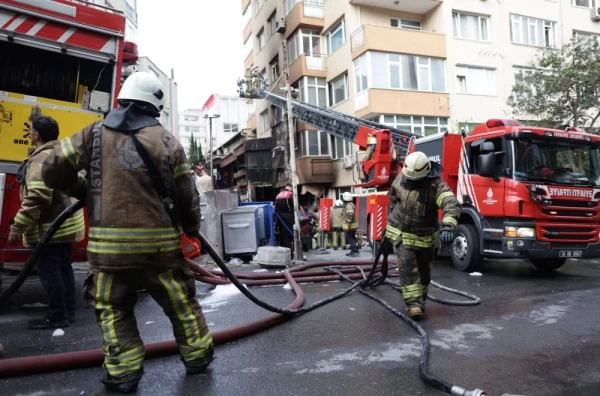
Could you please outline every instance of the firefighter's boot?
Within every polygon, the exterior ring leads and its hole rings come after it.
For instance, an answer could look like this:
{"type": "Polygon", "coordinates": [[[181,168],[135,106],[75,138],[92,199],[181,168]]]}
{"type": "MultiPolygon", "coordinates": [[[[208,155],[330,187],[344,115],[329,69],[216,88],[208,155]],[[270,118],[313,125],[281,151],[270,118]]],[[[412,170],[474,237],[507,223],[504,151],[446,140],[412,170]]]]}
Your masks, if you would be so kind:
{"type": "Polygon", "coordinates": [[[130,373],[123,376],[113,376],[107,373],[101,381],[105,386],[106,389],[114,392],[123,393],[132,393],[136,391],[138,387],[140,381],[144,373],[144,370],[136,372],[130,373]]]}
{"type": "Polygon", "coordinates": [[[424,315],[424,312],[422,308],[418,307],[411,307],[409,310],[409,315],[412,319],[416,320],[420,320],[424,315]]]}
{"type": "MultiPolygon", "coordinates": [[[[214,347],[211,345],[206,355],[202,358],[194,361],[186,362],[184,360],[184,364],[186,368],[186,373],[189,375],[194,375],[202,373],[207,369],[211,362],[215,359],[214,354],[214,347]]],[[[183,357],[182,360],[183,361],[183,357]]]]}

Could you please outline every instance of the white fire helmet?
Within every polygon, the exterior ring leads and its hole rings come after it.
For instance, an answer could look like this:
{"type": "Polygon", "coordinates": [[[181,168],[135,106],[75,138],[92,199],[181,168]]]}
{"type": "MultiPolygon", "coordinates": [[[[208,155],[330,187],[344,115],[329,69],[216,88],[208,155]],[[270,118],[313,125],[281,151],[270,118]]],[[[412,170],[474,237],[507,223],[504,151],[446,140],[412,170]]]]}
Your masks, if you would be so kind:
{"type": "Polygon", "coordinates": [[[370,138],[369,136],[368,143],[370,145],[376,145],[377,141],[376,137],[372,136],[370,138]]]}
{"type": "Polygon", "coordinates": [[[430,159],[422,152],[413,152],[406,157],[402,170],[403,175],[410,180],[418,180],[424,178],[428,176],[431,169],[430,159]]]}
{"type": "Polygon", "coordinates": [[[334,207],[338,208],[343,207],[343,201],[341,200],[336,200],[335,203],[334,207]]]}
{"type": "Polygon", "coordinates": [[[342,196],[343,201],[349,202],[352,201],[352,194],[349,192],[344,192],[342,196]]]}
{"type": "Polygon", "coordinates": [[[154,106],[159,112],[163,110],[167,103],[166,95],[163,84],[160,81],[155,75],[149,72],[136,72],[127,78],[123,84],[117,99],[120,100],[133,100],[148,103],[154,106]]]}

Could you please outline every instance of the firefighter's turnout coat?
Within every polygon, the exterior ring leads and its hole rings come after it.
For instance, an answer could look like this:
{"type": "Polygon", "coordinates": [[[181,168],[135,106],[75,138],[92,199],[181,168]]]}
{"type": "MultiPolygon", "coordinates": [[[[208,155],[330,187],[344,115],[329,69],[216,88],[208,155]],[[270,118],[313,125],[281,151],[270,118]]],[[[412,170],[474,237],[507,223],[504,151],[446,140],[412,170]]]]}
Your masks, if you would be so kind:
{"type": "MultiPolygon", "coordinates": [[[[89,222],[88,256],[92,270],[105,271],[140,269],[149,262],[159,262],[164,266],[171,262],[174,267],[179,267],[182,255],[178,230],[173,226],[131,137],[127,132],[113,130],[97,122],[85,128],[71,137],[61,141],[44,163],[43,178],[50,187],[63,190],[72,196],[83,196],[87,186],[87,203],[89,222]],[[77,174],[82,168],[87,172],[87,179],[77,174]]],[[[182,229],[186,234],[197,235],[200,227],[199,201],[184,150],[176,138],[160,125],[139,129],[135,135],[153,160],[161,159],[154,164],[170,187],[182,229]]]]}
{"type": "MultiPolygon", "coordinates": [[[[67,208],[76,201],[59,191],[46,186],[42,179],[42,165],[54,148],[59,145],[59,141],[55,140],[46,143],[35,150],[26,160],[19,169],[18,177],[22,179],[20,189],[21,208],[17,213],[10,231],[23,235],[23,242],[25,246],[32,246],[38,243],[53,221],[67,208]]],[[[85,236],[85,226],[83,210],[79,210],[74,215],[67,219],[54,235],[49,243],[72,243],[82,241],[85,236]]]]}

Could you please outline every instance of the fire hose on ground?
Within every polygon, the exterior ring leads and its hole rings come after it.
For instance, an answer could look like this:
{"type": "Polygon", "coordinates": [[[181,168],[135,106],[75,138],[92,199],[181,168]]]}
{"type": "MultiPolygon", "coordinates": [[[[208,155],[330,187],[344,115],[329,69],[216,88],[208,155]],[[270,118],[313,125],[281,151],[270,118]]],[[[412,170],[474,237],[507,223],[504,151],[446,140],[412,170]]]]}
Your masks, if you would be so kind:
{"type": "MultiPolygon", "coordinates": [[[[422,350],[419,368],[421,377],[424,381],[436,389],[457,396],[486,396],[484,392],[478,389],[470,391],[448,383],[430,374],[428,370],[430,349],[429,335],[419,324],[384,301],[364,290],[368,287],[374,287],[386,283],[399,290],[399,283],[390,281],[387,276],[398,276],[397,268],[390,271],[388,245],[385,240],[380,244],[374,261],[365,260],[346,262],[330,261],[306,264],[286,270],[281,273],[257,274],[233,274],[207,239],[200,233],[199,238],[205,250],[221,270],[207,270],[189,259],[188,262],[196,280],[213,285],[234,284],[238,290],[254,303],[274,314],[261,319],[231,328],[211,333],[215,344],[223,344],[261,331],[297,315],[305,313],[341,298],[355,290],[378,302],[413,327],[422,338],[422,350]],[[306,307],[302,307],[305,300],[302,290],[298,284],[334,280],[346,280],[352,284],[348,289],[316,302],[306,307]],[[286,308],[276,307],[257,298],[246,286],[257,286],[280,285],[288,282],[297,298],[286,308]],[[326,267],[320,270],[311,270],[319,267],[326,267]],[[379,269],[379,261],[382,257],[382,263],[379,269]],[[364,274],[370,268],[369,276],[364,274]]],[[[0,360],[0,378],[20,376],[55,371],[101,366],[104,360],[104,354],[101,349],[84,351],[0,360]]],[[[79,201],[59,215],[44,234],[14,282],[0,294],[0,307],[11,295],[16,292],[30,274],[48,242],[67,219],[84,206],[84,201],[79,201]]],[[[150,359],[179,353],[176,343],[172,340],[145,345],[146,357],[150,359]]],[[[475,305],[480,303],[480,299],[473,295],[431,282],[432,285],[445,291],[467,297],[470,301],[445,300],[429,295],[428,299],[439,303],[453,305],[475,305]]]]}

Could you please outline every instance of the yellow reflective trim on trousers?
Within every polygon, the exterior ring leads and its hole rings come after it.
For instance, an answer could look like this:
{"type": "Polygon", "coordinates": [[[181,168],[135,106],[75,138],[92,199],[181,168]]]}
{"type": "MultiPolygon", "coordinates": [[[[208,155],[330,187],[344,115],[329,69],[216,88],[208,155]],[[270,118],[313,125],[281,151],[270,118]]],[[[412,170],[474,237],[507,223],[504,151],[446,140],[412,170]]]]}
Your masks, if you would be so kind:
{"type": "Polygon", "coordinates": [[[77,165],[79,160],[70,138],[66,138],[61,141],[61,151],[66,160],[75,168],[77,165]]]}
{"type": "Polygon", "coordinates": [[[174,171],[174,175],[173,177],[174,179],[184,175],[187,174],[189,174],[191,169],[189,165],[190,164],[185,163],[187,164],[182,164],[176,167],[174,171]]]}
{"type": "Polygon", "coordinates": [[[407,299],[412,298],[418,298],[422,297],[423,293],[423,289],[422,285],[418,284],[412,284],[414,285],[403,286],[401,287],[403,298],[407,299]]]}
{"type": "Polygon", "coordinates": [[[452,217],[445,217],[442,219],[442,223],[453,224],[451,225],[457,226],[458,224],[458,222],[452,217]]]}
{"type": "Polygon", "coordinates": [[[90,227],[89,232],[89,238],[93,239],[116,240],[122,241],[147,240],[157,239],[164,240],[174,240],[180,237],[173,227],[165,228],[117,228],[95,227],[90,227]]]}
{"type": "Polygon", "coordinates": [[[110,356],[112,354],[118,351],[119,346],[114,327],[114,313],[112,309],[112,304],[110,304],[110,294],[114,275],[109,273],[99,272],[96,283],[96,304],[95,309],[101,311],[99,317],[99,324],[101,328],[104,344],[105,354],[110,356]]]}
{"type": "Polygon", "coordinates": [[[197,344],[192,347],[184,345],[178,345],[181,354],[186,362],[197,360],[205,357],[209,347],[213,342],[211,334],[207,333],[197,344]]]}
{"type": "Polygon", "coordinates": [[[27,188],[30,190],[36,189],[39,190],[47,190],[52,191],[52,189],[46,186],[44,182],[42,181],[31,181],[27,183],[27,188]]]}
{"type": "Polygon", "coordinates": [[[131,350],[111,356],[107,356],[104,366],[105,366],[110,375],[122,375],[126,373],[140,371],[142,367],[145,354],[145,350],[143,346],[141,346],[131,350]]]}
{"type": "Polygon", "coordinates": [[[35,225],[35,220],[33,219],[28,215],[23,213],[24,212],[19,211],[16,216],[15,215],[14,221],[19,224],[31,226],[31,225],[35,225]]]}
{"type": "Polygon", "coordinates": [[[158,278],[166,289],[177,316],[184,326],[184,331],[186,335],[189,346],[197,346],[200,341],[200,331],[195,317],[191,309],[179,284],[175,281],[172,270],[170,270],[165,273],[159,275],[158,278]]]}
{"type": "Polygon", "coordinates": [[[181,248],[181,243],[179,239],[169,241],[162,241],[142,243],[143,242],[99,242],[90,240],[88,243],[88,251],[93,253],[102,254],[148,254],[175,251],[181,248]]]}
{"type": "Polygon", "coordinates": [[[450,197],[454,197],[454,195],[452,192],[448,191],[449,192],[444,192],[439,195],[437,199],[437,205],[440,209],[442,207],[443,201],[445,198],[450,197]]]}

